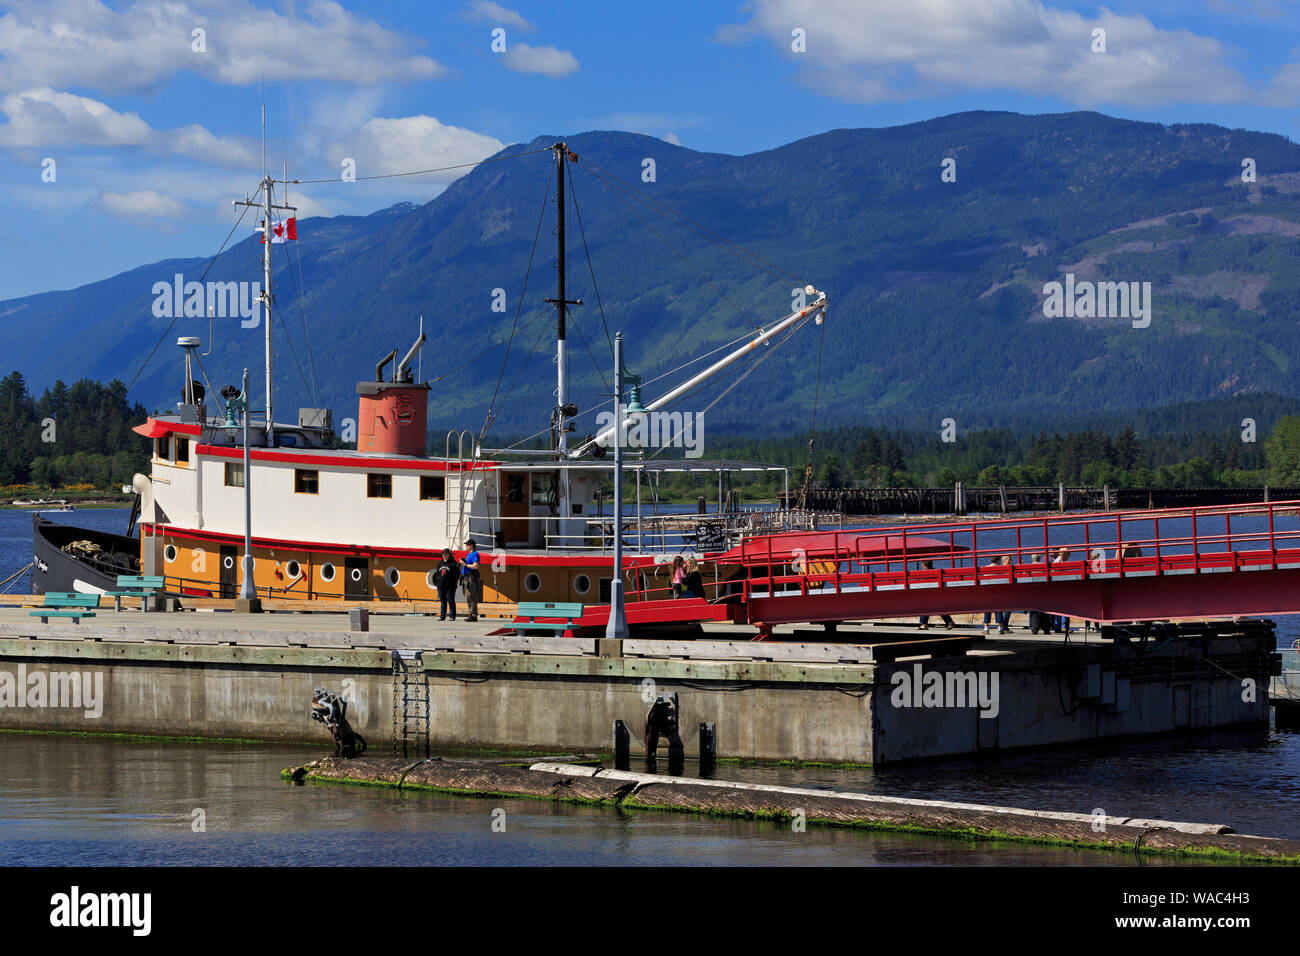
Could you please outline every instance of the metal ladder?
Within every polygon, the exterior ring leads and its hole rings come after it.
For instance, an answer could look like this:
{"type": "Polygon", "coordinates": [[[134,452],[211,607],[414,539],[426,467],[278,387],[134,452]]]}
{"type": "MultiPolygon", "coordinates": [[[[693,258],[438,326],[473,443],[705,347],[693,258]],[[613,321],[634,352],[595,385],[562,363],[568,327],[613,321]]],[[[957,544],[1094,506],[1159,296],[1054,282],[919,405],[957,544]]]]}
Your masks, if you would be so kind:
{"type": "Polygon", "coordinates": [[[426,756],[430,755],[430,696],[427,676],[422,667],[422,651],[394,650],[392,654],[393,672],[393,735],[392,740],[393,752],[404,757],[415,751],[426,756]]]}
{"type": "Polygon", "coordinates": [[[477,445],[474,434],[466,428],[459,430],[449,430],[445,440],[444,457],[449,464],[454,461],[461,466],[454,471],[449,467],[445,473],[444,500],[444,526],[448,535],[450,546],[454,548],[464,541],[469,534],[467,508],[472,506],[472,502],[468,506],[465,500],[464,441],[468,436],[473,457],[472,471],[477,462],[477,445]],[[452,487],[453,475],[456,483],[456,510],[454,532],[452,528],[452,487]],[[451,449],[453,437],[456,441],[456,454],[453,460],[451,449]]]}

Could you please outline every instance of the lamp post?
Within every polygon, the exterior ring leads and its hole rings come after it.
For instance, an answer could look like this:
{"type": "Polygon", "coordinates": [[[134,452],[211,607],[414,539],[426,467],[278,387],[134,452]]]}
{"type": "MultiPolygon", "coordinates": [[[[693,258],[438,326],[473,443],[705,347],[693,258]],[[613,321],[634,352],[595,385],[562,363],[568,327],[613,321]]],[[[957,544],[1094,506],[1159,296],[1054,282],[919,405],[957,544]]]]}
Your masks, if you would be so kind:
{"type": "Polygon", "coordinates": [[[251,551],[251,475],[250,458],[248,393],[249,383],[248,369],[244,368],[242,380],[242,391],[235,396],[234,389],[228,386],[222,391],[227,400],[226,421],[222,428],[232,434],[241,426],[235,421],[234,412],[240,412],[242,419],[243,449],[244,520],[244,553],[241,561],[242,577],[237,609],[250,612],[257,612],[261,610],[253,585],[253,561],[251,551]]]}
{"type": "Polygon", "coordinates": [[[614,574],[611,582],[610,611],[605,638],[623,640],[630,636],[625,610],[623,583],[622,538],[623,534],[623,449],[625,442],[624,417],[646,413],[639,400],[640,377],[626,374],[623,364],[622,335],[621,331],[616,334],[614,345],[615,373],[614,518],[614,574]],[[623,403],[624,383],[633,383],[631,403],[625,410],[623,403]]]}

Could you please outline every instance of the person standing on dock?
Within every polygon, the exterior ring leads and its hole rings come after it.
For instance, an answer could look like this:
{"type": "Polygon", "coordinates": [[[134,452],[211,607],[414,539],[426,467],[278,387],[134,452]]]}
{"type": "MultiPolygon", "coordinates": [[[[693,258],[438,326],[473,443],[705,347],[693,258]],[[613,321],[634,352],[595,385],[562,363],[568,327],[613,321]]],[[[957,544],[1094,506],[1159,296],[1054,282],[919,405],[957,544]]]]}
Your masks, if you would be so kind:
{"type": "Polygon", "coordinates": [[[435,570],[435,582],[440,601],[440,620],[446,620],[450,609],[450,618],[453,622],[456,618],[456,604],[455,599],[456,591],[461,575],[459,564],[455,560],[450,549],[443,549],[442,558],[435,570]]]}
{"type": "Polygon", "coordinates": [[[481,594],[480,557],[475,540],[471,538],[464,543],[468,551],[461,564],[463,585],[466,599],[467,609],[466,622],[475,622],[478,618],[478,604],[481,594]]]}
{"type": "MultiPolygon", "coordinates": [[[[1060,633],[1069,634],[1071,630],[1069,618],[1064,616],[1057,616],[1054,621],[1056,633],[1060,633]]],[[[1061,546],[1052,559],[1053,564],[1063,563],[1069,560],[1071,553],[1068,547],[1061,546]]]]}
{"type": "Polygon", "coordinates": [[[686,558],[685,565],[685,576],[684,583],[686,594],[682,595],[704,599],[705,595],[704,582],[696,559],[693,555],[686,558]]]}
{"type": "Polygon", "coordinates": [[[686,579],[686,568],[684,559],[680,554],[673,558],[671,575],[672,595],[673,598],[680,598],[685,597],[686,579]]]}
{"type": "MultiPolygon", "coordinates": [[[[918,562],[918,570],[933,570],[933,561],[928,559],[918,562]]],[[[955,625],[952,617],[947,614],[941,615],[945,625],[945,629],[952,629],[955,625]]],[[[919,629],[928,629],[928,623],[929,615],[921,615],[919,622],[919,629]]]]}
{"type": "MultiPolygon", "coordinates": [[[[991,615],[996,621],[999,635],[1009,633],[1010,617],[1010,612],[999,611],[997,612],[985,612],[983,619],[983,632],[986,636],[989,632],[991,615]]],[[[1003,555],[992,560],[988,566],[1013,566],[1013,561],[1010,555],[1003,555]]]]}

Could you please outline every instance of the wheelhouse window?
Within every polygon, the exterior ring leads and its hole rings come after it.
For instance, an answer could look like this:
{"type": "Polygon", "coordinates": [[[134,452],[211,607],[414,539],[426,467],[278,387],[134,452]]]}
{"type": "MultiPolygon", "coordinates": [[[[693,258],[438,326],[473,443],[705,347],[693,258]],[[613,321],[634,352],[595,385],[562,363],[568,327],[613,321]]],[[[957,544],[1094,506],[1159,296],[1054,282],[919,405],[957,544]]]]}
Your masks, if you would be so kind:
{"type": "Polygon", "coordinates": [[[533,473],[531,484],[531,504],[536,505],[554,506],[558,499],[558,476],[553,473],[533,473]]]}
{"type": "Polygon", "coordinates": [[[295,469],[295,493],[316,495],[319,491],[319,478],[317,470],[295,469]]]}
{"type": "Polygon", "coordinates": [[[368,473],[367,478],[367,493],[369,498],[392,498],[392,474],[368,473]]]}
{"type": "Polygon", "coordinates": [[[441,476],[431,476],[425,475],[420,477],[420,500],[445,500],[445,478],[441,476]]]}
{"type": "Polygon", "coordinates": [[[156,458],[170,460],[171,456],[170,445],[170,435],[163,435],[155,439],[156,449],[156,458]]]}
{"type": "Polygon", "coordinates": [[[244,467],[243,463],[227,462],[224,466],[224,484],[228,487],[245,487],[245,480],[244,467]]]}
{"type": "Polygon", "coordinates": [[[176,440],[176,461],[179,463],[189,463],[189,439],[178,436],[176,440]]]}

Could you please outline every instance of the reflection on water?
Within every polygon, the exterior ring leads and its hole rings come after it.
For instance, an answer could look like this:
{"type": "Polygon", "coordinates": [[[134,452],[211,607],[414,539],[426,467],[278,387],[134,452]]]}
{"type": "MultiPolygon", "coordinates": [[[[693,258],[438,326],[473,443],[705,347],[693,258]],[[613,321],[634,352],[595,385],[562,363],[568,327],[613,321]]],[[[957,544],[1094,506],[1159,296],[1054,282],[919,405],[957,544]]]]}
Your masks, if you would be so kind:
{"type": "Polygon", "coordinates": [[[1070,812],[1090,813],[1099,806],[1109,814],[1192,822],[1228,824],[1240,833],[1300,839],[1300,733],[1261,731],[1224,731],[1192,736],[1121,740],[980,758],[965,758],[868,769],[804,768],[794,771],[787,768],[719,763],[717,777],[726,779],[1070,812]]]}
{"type": "MultiPolygon", "coordinates": [[[[9,865],[711,865],[1128,865],[1135,860],[1126,854],[814,827],[795,833],[786,825],[692,815],[565,805],[533,800],[437,796],[369,787],[324,784],[292,785],[278,778],[282,768],[319,755],[316,751],[279,745],[169,743],[2,733],[0,737],[0,763],[6,768],[0,790],[0,852],[9,865]],[[493,832],[493,810],[505,810],[505,832],[493,832]],[[204,812],[206,832],[195,832],[196,809],[204,812]]],[[[835,772],[724,766],[726,774],[793,785],[833,785],[842,781],[835,772]]],[[[1144,860],[1143,865],[1162,866],[1176,861],[1144,860]]]]}
{"type": "MultiPolygon", "coordinates": [[[[9,864],[179,864],[272,865],[334,864],[818,864],[1031,864],[1116,865],[1133,861],[1120,854],[815,828],[796,834],[783,825],[697,816],[550,804],[542,801],[439,797],[374,788],[284,784],[278,772],[319,753],[280,745],[161,743],[0,733],[0,848],[9,864]],[[506,809],[506,833],[491,831],[491,810],[506,809]],[[195,809],[206,813],[206,833],[191,830],[195,809]]],[[[1241,832],[1300,839],[1300,734],[1257,731],[1157,740],[1126,740],[1039,752],[876,769],[788,768],[720,763],[716,775],[728,779],[1090,813],[1097,806],[1112,814],[1229,824],[1241,832]]],[[[30,561],[30,515],[0,510],[0,578],[30,561]]],[[[126,511],[87,511],[68,516],[85,525],[121,531],[126,511]]],[[[1300,618],[1279,617],[1278,644],[1288,646],[1300,636],[1300,618]]]]}

